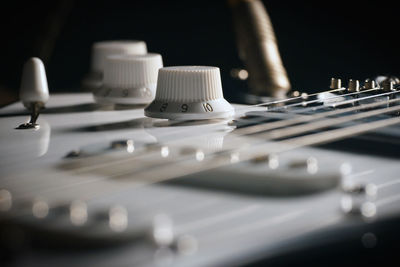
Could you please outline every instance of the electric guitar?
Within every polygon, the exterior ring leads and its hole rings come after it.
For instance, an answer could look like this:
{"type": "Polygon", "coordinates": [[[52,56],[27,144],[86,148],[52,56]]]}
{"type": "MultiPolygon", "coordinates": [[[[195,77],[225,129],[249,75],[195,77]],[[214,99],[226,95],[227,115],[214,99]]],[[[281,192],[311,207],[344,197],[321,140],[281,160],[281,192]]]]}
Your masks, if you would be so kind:
{"type": "Polygon", "coordinates": [[[366,87],[354,91],[341,88],[328,89],[316,94],[294,94],[288,98],[249,105],[234,104],[235,115],[224,119],[194,120],[168,120],[144,117],[144,106],[102,105],[95,102],[91,93],[53,94],[37,121],[38,127],[22,130],[14,129],[29,115],[21,103],[15,103],[0,110],[1,157],[0,206],[1,240],[5,259],[16,266],[238,266],[281,257],[297,251],[311,250],[330,243],[357,239],[361,247],[370,248],[381,245],[378,224],[398,217],[400,213],[399,141],[400,107],[399,90],[392,83],[366,87]]]}

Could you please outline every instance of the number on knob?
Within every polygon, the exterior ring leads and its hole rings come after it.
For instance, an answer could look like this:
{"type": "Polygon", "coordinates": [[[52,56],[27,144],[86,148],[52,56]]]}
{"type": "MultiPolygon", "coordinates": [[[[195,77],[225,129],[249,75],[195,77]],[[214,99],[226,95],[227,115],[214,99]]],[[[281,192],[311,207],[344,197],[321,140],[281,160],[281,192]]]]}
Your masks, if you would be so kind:
{"type": "Polygon", "coordinates": [[[213,108],[212,108],[211,104],[207,103],[205,103],[204,102],[203,107],[206,112],[213,112],[213,108]]]}
{"type": "Polygon", "coordinates": [[[186,112],[188,111],[188,105],[186,104],[182,104],[181,108],[181,112],[185,113],[186,112]]]}
{"type": "Polygon", "coordinates": [[[168,103],[163,103],[161,107],[160,108],[160,112],[164,112],[167,108],[168,107],[168,103]]]}

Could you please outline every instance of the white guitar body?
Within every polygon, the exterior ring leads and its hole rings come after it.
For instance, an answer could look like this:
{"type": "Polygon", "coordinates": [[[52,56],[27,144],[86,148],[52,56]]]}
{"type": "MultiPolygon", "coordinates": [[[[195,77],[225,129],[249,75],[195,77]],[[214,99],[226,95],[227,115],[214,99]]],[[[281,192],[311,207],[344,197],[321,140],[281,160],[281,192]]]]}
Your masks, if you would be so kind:
{"type": "MultiPolygon", "coordinates": [[[[45,110],[38,119],[39,129],[16,130],[28,117],[22,103],[15,103],[0,110],[1,136],[0,218],[4,229],[17,230],[46,244],[47,249],[19,253],[12,266],[233,266],[276,257],[280,255],[342,239],[349,235],[348,229],[360,229],[350,232],[362,242],[369,233],[367,225],[400,215],[400,162],[398,158],[305,146],[276,152],[272,155],[241,161],[242,153],[229,153],[230,164],[212,165],[218,161],[209,161],[209,154],[216,153],[233,143],[239,149],[255,142],[274,145],[275,141],[249,136],[237,137],[234,142],[228,141],[237,126],[230,120],[221,120],[196,122],[175,122],[144,117],[143,106],[128,108],[97,107],[94,103],[92,94],[52,94],[45,110]],[[351,188],[359,184],[366,185],[363,192],[344,192],[343,188],[351,188]],[[71,251],[70,246],[81,249],[71,251]]],[[[264,111],[262,107],[235,106],[237,119],[249,112],[264,111]]],[[[385,128],[381,133],[398,137],[399,129],[397,125],[385,128]]]]}

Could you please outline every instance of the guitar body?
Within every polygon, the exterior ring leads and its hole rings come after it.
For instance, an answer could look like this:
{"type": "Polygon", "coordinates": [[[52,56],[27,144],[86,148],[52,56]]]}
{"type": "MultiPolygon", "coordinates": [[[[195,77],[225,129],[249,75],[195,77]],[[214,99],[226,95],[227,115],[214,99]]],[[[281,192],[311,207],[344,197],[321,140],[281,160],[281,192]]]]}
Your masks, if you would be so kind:
{"type": "MultiPolygon", "coordinates": [[[[358,130],[380,120],[398,120],[396,103],[386,105],[394,111],[363,118],[317,126],[313,120],[289,124],[253,133],[236,135],[236,131],[270,123],[293,121],[297,118],[322,114],[323,109],[299,113],[300,109],[329,106],[328,113],[341,108],[332,108],[331,96],[323,98],[316,104],[305,107],[300,105],[283,111],[276,105],[276,111],[268,112],[264,106],[234,105],[236,112],[234,120],[221,120],[177,122],[144,117],[143,106],[128,107],[95,105],[92,94],[53,94],[38,120],[39,129],[20,130],[14,129],[29,117],[21,103],[15,103],[0,110],[0,167],[0,203],[1,237],[5,263],[15,266],[233,266],[250,264],[260,261],[284,262],[285,255],[312,255],[312,251],[331,244],[348,244],[354,240],[358,250],[385,246],[380,224],[396,219],[400,212],[399,123],[353,133],[343,132],[347,129],[358,130]],[[308,130],[292,127],[304,125],[308,130]]],[[[347,105],[343,108],[356,107],[348,113],[318,118],[318,122],[368,113],[376,109],[357,110],[356,106],[391,101],[385,97],[347,105]]],[[[336,102],[351,99],[343,97],[336,102]]]]}

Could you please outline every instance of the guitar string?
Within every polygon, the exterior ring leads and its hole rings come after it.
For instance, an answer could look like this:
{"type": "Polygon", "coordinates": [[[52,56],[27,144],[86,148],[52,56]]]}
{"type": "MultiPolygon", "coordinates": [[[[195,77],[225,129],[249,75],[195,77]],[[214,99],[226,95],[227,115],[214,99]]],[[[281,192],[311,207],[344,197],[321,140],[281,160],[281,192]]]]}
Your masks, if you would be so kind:
{"type": "MultiPolygon", "coordinates": [[[[355,100],[345,101],[342,103],[345,104],[356,101],[362,100],[365,98],[369,98],[370,97],[366,97],[362,98],[360,98],[355,100]]],[[[111,164],[117,164],[120,162],[112,161],[111,164]]],[[[395,92],[388,92],[390,93],[381,94],[384,95],[390,94],[393,93],[397,93],[395,92]]],[[[309,118],[311,119],[305,119],[306,121],[315,119],[313,118],[309,118]]],[[[339,106],[340,106],[340,103],[337,103],[334,105],[339,106]]],[[[328,115],[332,115],[335,113],[331,113],[326,115],[330,116],[328,115]]],[[[91,165],[91,168],[95,167],[99,167],[91,165]]],[[[314,116],[318,116],[321,114],[318,114],[314,116]]],[[[129,158],[127,158],[127,160],[132,160],[129,158]]],[[[308,118],[306,117],[299,117],[302,118],[308,118]]],[[[358,108],[360,109],[364,108],[362,107],[358,108]]],[[[270,124],[266,124],[264,125],[268,125],[270,124]]],[[[339,110],[338,115],[340,112],[339,110]]],[[[295,122],[298,120],[293,121],[295,122]]],[[[379,96],[378,94],[377,98],[379,96]]],[[[281,122],[276,122],[279,123],[281,122]]],[[[259,124],[258,126],[260,126],[259,124]]],[[[245,127],[244,129],[246,129],[245,127]]]]}
{"type": "MultiPolygon", "coordinates": [[[[325,113],[327,117],[328,116],[336,115],[332,112],[331,114],[325,112],[313,115],[303,115],[296,118],[291,118],[279,121],[271,122],[263,118],[255,120],[251,120],[248,124],[252,124],[257,123],[257,125],[253,125],[236,129],[234,131],[235,134],[240,135],[251,134],[256,131],[264,131],[269,130],[274,128],[278,128],[285,127],[300,123],[305,122],[311,121],[315,119],[323,118],[325,113]]],[[[343,106],[349,104],[356,104],[361,101],[376,98],[387,96],[391,96],[400,93],[399,91],[393,91],[370,96],[366,96],[359,98],[347,100],[341,102],[337,102],[329,105],[325,105],[314,107],[307,109],[302,109],[299,111],[312,111],[314,112],[318,110],[343,106]]],[[[292,109],[291,114],[299,112],[292,109]]],[[[337,111],[337,115],[344,112],[337,111]]],[[[179,122],[175,125],[181,124],[183,122],[179,122]]]]}
{"type": "MultiPolygon", "coordinates": [[[[247,105],[244,107],[238,107],[235,111],[244,111],[251,110],[256,107],[261,107],[266,106],[268,109],[268,106],[286,102],[293,100],[304,100],[298,103],[295,103],[295,105],[300,106],[306,106],[310,104],[323,102],[339,98],[339,99],[344,97],[351,96],[357,96],[364,93],[382,90],[381,88],[374,88],[361,91],[348,93],[344,94],[327,97],[323,99],[318,99],[303,101],[310,97],[316,96],[321,94],[334,92],[341,91],[345,90],[345,88],[340,88],[338,89],[329,90],[307,95],[306,98],[299,96],[299,97],[283,99],[284,100],[278,100],[251,105],[247,105]]],[[[284,110],[288,107],[295,107],[290,105],[282,105],[284,106],[275,107],[272,111],[276,111],[280,109],[284,110]]],[[[184,121],[172,121],[169,126],[174,126],[179,125],[186,122],[184,121]]],[[[396,92],[397,91],[393,91],[389,93],[396,92]]]]}
{"type": "MultiPolygon", "coordinates": [[[[333,140],[337,140],[363,133],[384,127],[386,127],[400,123],[400,117],[394,117],[396,118],[385,119],[373,122],[360,124],[343,129],[337,129],[326,132],[318,133],[308,136],[304,136],[291,139],[288,141],[282,141],[275,145],[276,150],[275,153],[294,149],[303,146],[319,144],[326,142],[330,142],[333,140]]],[[[176,178],[176,176],[180,177],[196,172],[204,171],[204,168],[201,169],[191,166],[185,169],[181,168],[179,169],[179,173],[171,175],[171,171],[169,169],[168,171],[170,175],[167,177],[163,171],[164,176],[160,176],[163,178],[155,179],[153,175],[152,178],[151,183],[157,183],[176,178]]],[[[122,191],[119,189],[115,192],[110,192],[113,190],[106,190],[102,192],[98,192],[98,190],[94,190],[97,194],[90,197],[88,196],[83,200],[87,202],[122,191]]],[[[209,162],[214,166],[209,166],[208,170],[232,164],[229,162],[224,162],[213,160],[209,162]]],[[[30,211],[22,211],[22,212],[6,216],[7,219],[16,218],[30,214],[30,211]]],[[[135,185],[133,188],[131,184],[129,186],[125,185],[123,190],[128,190],[137,189],[139,185],[135,185]]],[[[264,153],[267,148],[270,151],[270,148],[263,145],[262,147],[258,147],[258,150],[264,153]]],[[[250,160],[255,156],[247,153],[247,157],[241,159],[243,160],[250,160]]],[[[51,206],[48,208],[55,208],[58,206],[51,206]]],[[[148,180],[146,184],[149,184],[148,180]]]]}
{"type": "MultiPolygon", "coordinates": [[[[347,95],[351,95],[360,94],[360,93],[374,90],[378,90],[380,88],[375,88],[373,89],[367,90],[359,92],[358,92],[347,94],[342,95],[328,98],[325,98],[325,100],[326,100],[338,97],[342,97],[347,95]]],[[[367,98],[369,97],[362,97],[364,98],[360,98],[357,100],[351,100],[347,102],[349,103],[350,101],[353,102],[360,100],[362,100],[367,98]]],[[[342,87],[341,89],[337,89],[331,90],[329,91],[340,91],[344,90],[342,87]]],[[[275,101],[267,103],[264,103],[264,105],[272,103],[275,103],[275,101]]],[[[381,95],[377,95],[375,96],[371,96],[374,97],[378,97],[381,95]]],[[[341,105],[339,103],[335,105],[337,106],[341,105]]],[[[317,93],[313,95],[316,95],[321,93],[317,93]]],[[[387,93],[390,94],[394,92],[392,92],[387,93]]],[[[320,102],[320,100],[317,101],[320,102]]],[[[322,93],[324,93],[323,91],[322,93]]],[[[384,95],[383,93],[382,95],[384,95]]]]}
{"type": "MultiPolygon", "coordinates": [[[[316,114],[308,117],[300,117],[299,119],[295,119],[290,121],[289,125],[303,121],[312,121],[312,120],[321,118],[326,117],[321,115],[327,113],[326,116],[338,115],[339,114],[353,110],[368,108],[373,107],[380,104],[376,104],[370,105],[372,104],[368,105],[362,105],[358,107],[354,107],[350,109],[340,110],[335,111],[331,112],[325,112],[320,114],[316,114]]],[[[247,131],[242,135],[247,134],[253,134],[257,132],[258,131],[264,131],[268,129],[272,129],[272,126],[276,126],[279,127],[286,126],[288,125],[282,125],[280,121],[272,123],[271,124],[270,122],[271,126],[267,126],[270,124],[265,124],[266,127],[260,128],[261,125],[256,125],[255,130],[256,131],[250,131],[252,132],[245,130],[248,128],[244,128],[236,130],[235,134],[238,130],[239,132],[238,136],[242,130],[247,131]]],[[[343,104],[347,104],[356,101],[363,100],[363,98],[360,98],[356,100],[345,101],[343,104]]],[[[388,102],[381,102],[384,103],[392,103],[398,101],[396,100],[392,100],[388,102]]],[[[120,163],[118,162],[112,161],[111,164],[120,163]]],[[[90,168],[98,167],[99,166],[95,166],[91,165],[90,168]]],[[[339,102],[338,104],[337,102],[336,106],[340,106],[339,102]]],[[[125,159],[128,160],[132,160],[129,158],[125,159]]],[[[390,93],[387,93],[383,95],[386,95],[390,93]]],[[[133,155],[136,156],[138,155],[133,155]]]]}
{"type": "MultiPolygon", "coordinates": [[[[315,145],[315,140],[312,140],[314,141],[310,143],[309,141],[308,144],[310,144],[314,143],[315,145]]],[[[390,125],[390,123],[389,123],[385,125],[390,125]]],[[[341,138],[337,136],[336,136],[336,138],[341,138]]],[[[315,139],[313,138],[315,137],[311,138],[311,139],[315,139]]],[[[331,140],[333,139],[328,139],[331,140]]],[[[380,125],[379,127],[381,127],[380,125]]],[[[322,140],[324,140],[323,138],[322,140]]],[[[291,149],[293,149],[292,147],[291,149]]],[[[371,125],[370,124],[370,126],[371,126],[371,125]]],[[[359,129],[358,130],[359,132],[359,129]]],[[[309,138],[309,140],[310,140],[310,139],[309,138]]],[[[298,144],[297,143],[297,145],[298,145],[298,144]]]]}
{"type": "MultiPolygon", "coordinates": [[[[266,144],[255,147],[251,153],[241,153],[240,159],[234,163],[252,160],[254,158],[260,155],[280,153],[299,148],[304,146],[320,144],[334,141],[384,127],[395,125],[400,123],[400,117],[394,117],[396,118],[384,119],[368,123],[364,123],[342,129],[342,128],[314,134],[309,136],[299,137],[271,144],[266,144]]],[[[179,168],[171,168],[171,166],[164,166],[160,168],[145,172],[134,173],[134,177],[132,173],[114,178],[132,181],[132,177],[136,181],[141,181],[144,183],[139,185],[124,184],[123,189],[125,190],[129,188],[133,189],[150,184],[168,181],[192,174],[227,166],[233,164],[228,157],[221,157],[220,155],[217,157],[211,157],[208,161],[198,162],[192,161],[195,163],[188,166],[184,166],[180,165],[179,168]]],[[[109,195],[111,191],[106,189],[97,196],[95,196],[91,199],[100,198],[105,195],[109,195]]],[[[117,193],[117,191],[111,193],[117,193]]],[[[90,201],[90,199],[85,201],[90,201]]]]}
{"type": "MultiPolygon", "coordinates": [[[[294,118],[287,123],[284,123],[288,120],[273,122],[267,124],[263,124],[263,127],[260,125],[251,126],[246,128],[241,128],[234,130],[233,134],[238,137],[243,136],[251,135],[255,136],[258,132],[262,132],[267,130],[271,130],[275,128],[281,128],[292,125],[297,124],[303,122],[312,121],[316,119],[321,119],[330,116],[338,115],[353,111],[372,108],[377,107],[383,105],[396,103],[400,101],[400,99],[392,99],[394,100],[385,101],[357,106],[348,108],[325,112],[318,114],[312,115],[305,117],[294,118]],[[255,130],[246,130],[247,128],[253,129],[255,130]]],[[[146,148],[142,151],[136,151],[137,153],[129,156],[128,158],[121,159],[117,161],[108,162],[101,166],[91,164],[88,166],[71,170],[77,172],[83,172],[100,167],[112,166],[114,164],[118,164],[122,163],[126,161],[129,162],[133,157],[135,158],[149,152],[146,148]],[[140,152],[145,152],[141,155],[140,152]]],[[[162,147],[162,145],[158,145],[150,149],[154,150],[162,147]]],[[[307,127],[313,124],[310,123],[304,125],[307,127]]],[[[279,131],[274,134],[279,136],[279,131]]],[[[346,102],[346,104],[353,102],[353,99],[351,102],[346,102]]],[[[308,131],[305,127],[304,132],[308,131]]],[[[329,121],[325,121],[325,123],[329,123],[329,121]]],[[[337,120],[335,118],[332,122],[337,120]]],[[[358,101],[362,99],[360,99],[354,101],[358,101]]],[[[385,108],[381,109],[385,111],[385,108]]],[[[224,139],[224,145],[226,142],[224,139]]]]}
{"type": "MultiPolygon", "coordinates": [[[[352,133],[362,133],[362,132],[371,130],[376,129],[381,127],[385,127],[389,125],[397,124],[397,120],[393,123],[391,119],[390,118],[386,124],[374,125],[377,123],[364,123],[363,125],[370,126],[366,128],[365,127],[357,129],[354,130],[356,131],[350,131],[350,135],[352,133]]],[[[293,146],[289,149],[293,149],[296,148],[300,146],[316,144],[317,143],[314,134],[311,138],[305,138],[309,140],[307,141],[309,142],[304,142],[307,140],[303,140],[303,143],[301,143],[296,146],[291,145],[293,146]]],[[[341,131],[342,135],[337,135],[334,139],[342,138],[349,135],[349,132],[346,133],[347,132],[342,131],[344,129],[338,129],[341,130],[341,131]],[[344,135],[342,134],[347,133],[344,135]]],[[[334,140],[329,132],[327,133],[330,135],[325,135],[325,139],[320,139],[318,140],[329,141],[334,140]]],[[[299,139],[293,138],[293,139],[286,140],[285,142],[289,141],[289,143],[289,144],[294,142],[293,141],[294,140],[301,140],[299,139]]],[[[203,171],[201,170],[193,170],[193,168],[190,168],[191,170],[196,172],[203,171]]],[[[396,102],[396,100],[394,101],[389,101],[385,103],[396,102]]],[[[182,172],[181,171],[178,175],[178,176],[182,176],[182,172]]],[[[362,109],[364,107],[360,106],[356,108],[362,109]]],[[[168,177],[164,177],[163,181],[164,180],[168,179],[168,177]]],[[[214,168],[216,167],[213,167],[209,166],[209,167],[214,168]]],[[[243,159],[240,160],[243,161],[243,159]]],[[[360,100],[362,99],[357,99],[360,100]]],[[[378,103],[373,103],[376,104],[378,103]]],[[[307,137],[309,136],[304,136],[307,137]]],[[[322,141],[317,141],[320,142],[322,141]]]]}
{"type": "MultiPolygon", "coordinates": [[[[239,111],[243,112],[248,111],[255,111],[251,108],[266,106],[268,111],[275,111],[284,110],[289,107],[304,106],[308,106],[309,104],[320,103],[328,101],[335,99],[351,96],[357,96],[364,93],[377,91],[383,89],[379,88],[374,88],[366,90],[338,95],[322,98],[324,99],[317,99],[304,101],[306,99],[312,96],[320,95],[321,94],[345,90],[345,88],[340,88],[338,89],[328,90],[308,95],[305,99],[301,96],[293,98],[288,98],[283,100],[279,100],[273,101],[252,105],[248,105],[244,107],[239,107],[235,109],[236,113],[239,111]],[[292,100],[302,99],[304,100],[300,102],[289,105],[285,105],[277,107],[271,110],[268,110],[268,106],[277,104],[278,103],[288,102],[292,100]]],[[[186,123],[189,121],[169,121],[169,126],[178,126],[186,123]]],[[[378,97],[383,95],[387,95],[399,92],[397,91],[391,91],[391,92],[370,96],[368,97],[378,97]]],[[[367,97],[362,97],[358,99],[361,100],[367,97]]],[[[236,114],[235,117],[239,118],[236,114]]],[[[355,103],[358,100],[354,100],[355,103]]]]}
{"type": "Polygon", "coordinates": [[[330,90],[326,90],[326,91],[309,94],[297,96],[298,97],[291,97],[284,99],[279,100],[275,100],[267,102],[251,105],[249,106],[252,107],[256,107],[272,105],[279,104],[295,100],[304,100],[310,97],[318,96],[319,94],[324,93],[330,93],[341,92],[346,90],[346,88],[342,87],[344,88],[339,88],[330,90]]]}
{"type": "Polygon", "coordinates": [[[383,90],[380,88],[372,88],[374,89],[363,90],[365,91],[353,92],[341,95],[336,95],[329,97],[321,99],[316,99],[314,100],[301,102],[287,105],[280,107],[280,106],[269,109],[269,111],[273,111],[285,109],[292,107],[302,106],[306,106],[310,104],[319,103],[328,100],[330,100],[343,97],[346,96],[356,96],[363,93],[368,93],[380,90],[383,90]]]}
{"type": "Polygon", "coordinates": [[[400,110],[398,105],[393,107],[390,107],[383,110],[379,109],[365,112],[352,115],[344,116],[338,118],[334,118],[327,120],[322,120],[309,124],[303,124],[294,126],[287,128],[274,130],[266,133],[255,134],[256,137],[261,138],[275,139],[278,138],[284,138],[309,132],[332,126],[346,123],[351,122],[354,120],[359,120],[375,116],[394,112],[400,110]]]}
{"type": "MultiPolygon", "coordinates": [[[[375,91],[382,90],[382,88],[371,88],[373,89],[361,90],[363,91],[352,92],[344,94],[335,95],[331,96],[321,99],[316,99],[304,101],[305,100],[311,96],[315,96],[331,92],[330,90],[324,91],[307,96],[305,99],[301,97],[298,97],[294,100],[299,100],[303,99],[303,101],[297,103],[285,105],[274,107],[274,111],[282,109],[286,109],[288,107],[302,106],[334,99],[340,98],[348,96],[355,96],[364,93],[370,93],[375,91]]],[[[270,101],[272,102],[268,102],[247,106],[242,108],[243,109],[250,109],[256,107],[262,107],[276,104],[276,101],[270,101]]],[[[241,110],[242,109],[240,108],[237,110],[241,110]]]]}
{"type": "MultiPolygon", "coordinates": [[[[262,106],[286,102],[297,99],[303,99],[303,97],[301,96],[295,98],[283,100],[284,101],[274,101],[267,103],[260,103],[262,104],[253,105],[253,107],[258,106],[262,106]]],[[[288,105],[290,106],[294,106],[301,105],[318,102],[321,102],[321,100],[311,100],[313,101],[309,101],[296,104],[288,105]]],[[[329,99],[346,96],[347,95],[339,95],[341,96],[337,96],[323,99],[322,101],[325,101],[329,99]]],[[[360,93],[362,93],[363,92],[359,92],[355,93],[347,94],[348,95],[352,95],[360,93]]],[[[286,108],[287,106],[279,107],[277,108],[286,108]]],[[[336,90],[332,90],[328,92],[338,91],[336,90]]],[[[320,94],[322,93],[316,93],[315,95],[320,94]]],[[[307,96],[308,97],[312,96],[312,94],[307,96]]],[[[357,100],[358,101],[362,99],[357,100]]],[[[323,93],[325,92],[321,92],[323,93]]]]}
{"type": "MultiPolygon", "coordinates": [[[[363,115],[364,113],[356,114],[357,116],[357,118],[364,118],[369,116],[373,116],[377,114],[379,110],[374,110],[373,113],[367,113],[367,115],[363,115]],[[360,117],[361,114],[362,116],[360,117]]],[[[400,110],[400,107],[396,106],[398,107],[393,107],[389,110],[386,112],[391,112],[395,111],[400,110]]],[[[130,166],[130,171],[129,173],[125,173],[122,175],[126,175],[131,174],[129,175],[135,174],[135,171],[132,171],[132,166],[130,166]]],[[[154,173],[151,171],[149,175],[148,171],[146,176],[151,176],[146,179],[150,179],[152,177],[154,177],[154,173]]],[[[153,170],[153,168],[155,168],[161,165],[161,164],[158,163],[157,166],[152,165],[148,166],[151,169],[149,170],[153,170]]],[[[109,178],[107,179],[113,178],[109,176],[107,177],[100,178],[101,180],[105,179],[109,178]]],[[[178,163],[177,160],[174,160],[174,162],[166,162],[169,163],[178,163]]],[[[352,120],[356,117],[351,117],[350,121],[351,120],[352,120]]],[[[210,155],[205,155],[205,157],[210,157],[210,155]]],[[[193,157],[189,157],[189,159],[193,159],[193,157]]],[[[96,182],[96,179],[92,181],[92,182],[96,182]]],[[[375,105],[378,103],[372,103],[375,105]]],[[[210,167],[209,163],[208,165],[207,163],[208,167],[210,167]]],[[[172,166],[168,166],[169,169],[172,166]]],[[[144,168],[142,168],[138,171],[140,171],[144,168]]],[[[138,161],[138,159],[134,159],[137,161],[138,161]]],[[[117,176],[115,177],[117,177],[121,175],[121,174],[117,176]]],[[[120,164],[118,161],[117,164],[120,164]]],[[[198,170],[196,169],[197,171],[195,172],[198,172],[198,170]]],[[[252,148],[253,150],[255,149],[253,148],[252,148]]],[[[222,151],[218,152],[221,153],[221,152],[222,151]]],[[[397,100],[399,99],[394,99],[397,100]]]]}
{"type": "MultiPolygon", "coordinates": [[[[354,111],[352,110],[357,110],[357,106],[347,109],[341,109],[332,111],[328,111],[317,114],[309,115],[304,115],[299,117],[291,118],[284,120],[254,125],[241,128],[235,130],[235,133],[239,135],[251,134],[257,131],[264,131],[276,128],[286,127],[295,124],[311,121],[311,120],[323,118],[329,116],[337,115],[347,112],[343,110],[354,111]]],[[[374,96],[368,96],[361,98],[348,100],[341,102],[325,106],[320,106],[314,107],[309,111],[316,111],[329,108],[334,108],[350,104],[354,104],[361,101],[371,99],[378,97],[388,96],[396,94],[400,92],[396,91],[397,92],[390,92],[381,94],[374,96]]],[[[374,105],[364,107],[365,108],[374,107],[374,105]]],[[[362,109],[363,105],[358,105],[362,109]]]]}
{"type": "MultiPolygon", "coordinates": [[[[277,138],[286,138],[292,136],[306,133],[314,130],[318,130],[339,124],[372,117],[383,113],[381,109],[379,109],[370,111],[338,118],[320,121],[316,123],[310,124],[313,126],[307,125],[301,125],[295,128],[291,129],[276,130],[275,132],[270,132],[254,135],[255,144],[248,143],[244,146],[238,149],[234,148],[229,148],[208,154],[204,154],[204,158],[214,156],[212,160],[217,160],[216,157],[221,156],[225,159],[227,157],[222,154],[234,153],[244,148],[249,149],[251,145],[251,150],[254,151],[258,147],[263,145],[260,142],[270,141],[277,138]]],[[[174,158],[173,162],[167,161],[163,164],[158,163],[147,165],[139,164],[139,173],[144,169],[148,169],[152,170],[158,166],[163,165],[167,165],[171,168],[170,164],[173,163],[177,164],[184,161],[193,159],[193,156],[184,156],[180,158],[174,158]]],[[[126,173],[116,175],[108,176],[109,179],[128,175],[137,174],[132,166],[130,166],[129,171],[126,173]]],[[[385,108],[384,113],[392,113],[400,110],[400,106],[396,106],[389,108],[385,108]]],[[[232,144],[235,144],[237,140],[233,140],[232,144]]],[[[275,151],[272,153],[277,153],[280,151],[275,151]]],[[[151,171],[150,172],[149,176],[152,176],[151,171]]],[[[277,142],[281,145],[280,141],[277,142]]],[[[137,157],[135,160],[139,160],[137,157]]],[[[288,141],[292,139],[288,139],[288,141]]]]}
{"type": "MultiPolygon", "coordinates": [[[[168,164],[147,170],[136,172],[132,172],[113,177],[115,181],[133,181],[141,183],[124,183],[114,191],[107,187],[103,188],[103,191],[97,190],[92,191],[92,196],[86,195],[80,200],[89,201],[109,195],[121,192],[121,190],[131,190],[146,185],[168,181],[192,174],[227,166],[233,164],[229,155],[219,155],[212,157],[207,157],[207,159],[197,163],[193,158],[188,166],[183,165],[184,163],[174,167],[168,164]]],[[[253,147],[251,151],[248,150],[239,152],[240,157],[233,163],[248,161],[263,155],[277,154],[299,148],[305,146],[316,145],[334,141],[360,134],[384,127],[395,125],[400,123],[400,117],[393,117],[395,118],[383,119],[372,122],[358,124],[353,126],[331,130],[272,143],[263,144],[253,147]]],[[[93,180],[89,185],[93,190],[93,183],[97,182],[93,180]]],[[[100,178],[97,181],[109,179],[109,178],[100,178]]]]}

